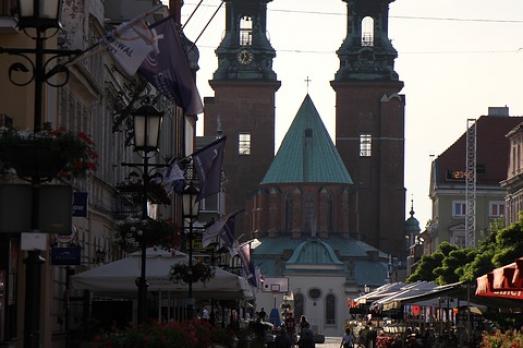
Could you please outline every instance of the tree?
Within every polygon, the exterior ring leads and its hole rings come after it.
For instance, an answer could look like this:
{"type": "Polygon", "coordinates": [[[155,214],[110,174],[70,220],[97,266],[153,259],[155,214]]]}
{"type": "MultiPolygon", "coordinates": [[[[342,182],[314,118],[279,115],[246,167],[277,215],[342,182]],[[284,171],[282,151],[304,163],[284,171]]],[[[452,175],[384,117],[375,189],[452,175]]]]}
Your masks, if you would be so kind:
{"type": "Polygon", "coordinates": [[[407,282],[424,281],[431,281],[435,280],[437,276],[433,272],[433,270],[440,266],[442,261],[444,257],[444,254],[438,251],[430,255],[426,255],[422,257],[414,272],[407,278],[407,282]]]}
{"type": "Polygon", "coordinates": [[[476,255],[476,250],[468,248],[457,249],[450,251],[446,257],[442,261],[442,265],[434,269],[433,273],[437,275],[436,282],[441,285],[452,283],[460,281],[460,277],[463,275],[464,271],[463,267],[469,263],[473,261],[476,255]]]}
{"type": "Polygon", "coordinates": [[[457,249],[457,246],[451,244],[445,241],[440,244],[437,249],[433,254],[423,256],[420,261],[414,272],[407,278],[407,282],[422,281],[434,281],[439,276],[433,272],[434,270],[442,266],[443,259],[448,256],[450,252],[457,249]]]}

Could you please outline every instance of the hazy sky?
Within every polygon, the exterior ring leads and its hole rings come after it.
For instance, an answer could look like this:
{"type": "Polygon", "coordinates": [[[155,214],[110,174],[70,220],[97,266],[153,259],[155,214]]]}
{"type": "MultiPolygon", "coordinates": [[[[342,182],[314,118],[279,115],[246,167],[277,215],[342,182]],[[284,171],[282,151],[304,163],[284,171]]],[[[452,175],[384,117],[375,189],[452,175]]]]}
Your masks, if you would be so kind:
{"type": "MultiPolygon", "coordinates": [[[[390,5],[390,22],[389,35],[399,53],[395,68],[405,85],[403,92],[406,96],[405,186],[407,203],[406,217],[410,208],[410,200],[413,195],[416,214],[422,228],[431,216],[431,206],[428,194],[431,154],[439,155],[465,131],[467,118],[474,118],[487,113],[488,106],[509,106],[511,115],[523,115],[523,5],[523,0],[397,0],[390,5]]],[[[340,64],[335,53],[346,34],[346,4],[340,0],[275,0],[269,4],[267,29],[270,40],[277,53],[273,66],[282,85],[276,96],[276,147],[278,147],[307,92],[305,80],[308,75],[312,81],[308,90],[331,135],[334,136],[335,94],[329,84],[340,64]]],[[[214,95],[208,83],[217,67],[217,61],[214,50],[220,42],[224,31],[224,5],[197,43],[200,50],[200,67],[197,84],[202,97],[214,95]]],[[[221,0],[205,0],[184,30],[190,40],[195,40],[219,4],[221,0]]],[[[183,24],[199,0],[185,0],[182,16],[183,24]]]]}

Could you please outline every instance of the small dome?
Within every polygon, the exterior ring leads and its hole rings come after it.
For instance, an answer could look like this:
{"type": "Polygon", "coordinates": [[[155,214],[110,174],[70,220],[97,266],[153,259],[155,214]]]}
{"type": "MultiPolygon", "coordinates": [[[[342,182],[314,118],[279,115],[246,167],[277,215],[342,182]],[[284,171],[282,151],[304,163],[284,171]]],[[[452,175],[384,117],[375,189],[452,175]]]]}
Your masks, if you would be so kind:
{"type": "Polygon", "coordinates": [[[414,234],[420,232],[420,230],[419,221],[414,217],[413,202],[412,200],[411,203],[410,217],[405,221],[404,228],[406,234],[414,234]]]}
{"type": "Polygon", "coordinates": [[[318,239],[311,239],[303,242],[296,248],[291,257],[287,262],[287,264],[343,264],[338,258],[330,245],[318,239]]]}

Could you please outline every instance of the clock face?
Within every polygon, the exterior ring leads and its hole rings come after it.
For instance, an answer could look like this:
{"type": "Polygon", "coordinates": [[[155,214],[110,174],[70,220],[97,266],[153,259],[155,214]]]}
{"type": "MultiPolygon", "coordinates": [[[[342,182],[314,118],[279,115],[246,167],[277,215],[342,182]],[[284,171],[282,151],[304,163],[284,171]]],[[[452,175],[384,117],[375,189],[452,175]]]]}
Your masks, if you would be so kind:
{"type": "Polygon", "coordinates": [[[251,63],[253,60],[253,55],[250,51],[244,50],[243,50],[239,52],[238,56],[238,60],[240,63],[245,65],[251,63]]]}

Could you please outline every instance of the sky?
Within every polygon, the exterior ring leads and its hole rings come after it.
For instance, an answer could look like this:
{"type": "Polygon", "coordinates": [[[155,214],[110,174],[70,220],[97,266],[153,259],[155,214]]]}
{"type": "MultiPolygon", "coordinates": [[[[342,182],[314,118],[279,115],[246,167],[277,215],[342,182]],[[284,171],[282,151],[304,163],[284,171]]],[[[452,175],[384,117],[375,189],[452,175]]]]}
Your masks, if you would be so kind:
{"type": "MultiPolygon", "coordinates": [[[[429,183],[431,155],[440,155],[465,131],[467,119],[487,114],[488,106],[509,106],[511,115],[523,115],[523,1],[518,0],[397,0],[390,4],[389,37],[399,54],[396,64],[396,70],[405,85],[402,93],[406,95],[405,126],[405,160],[406,218],[410,209],[410,200],[414,199],[414,210],[422,228],[431,217],[431,202],[429,196],[429,183]]],[[[268,3],[267,24],[268,36],[277,53],[273,67],[283,85],[276,94],[276,149],[278,147],[307,92],[306,77],[311,79],[308,91],[333,139],[335,135],[335,94],[329,83],[340,65],[336,52],[346,35],[346,3],[339,0],[276,0],[268,3]]],[[[217,60],[214,51],[221,41],[225,26],[224,5],[203,33],[203,29],[220,3],[220,0],[205,0],[183,30],[192,42],[202,33],[197,42],[200,53],[200,69],[197,75],[197,85],[202,97],[215,95],[208,83],[217,67],[217,60]]],[[[182,15],[183,25],[200,0],[185,0],[182,15]]],[[[201,136],[203,121],[197,131],[201,136]]]]}

